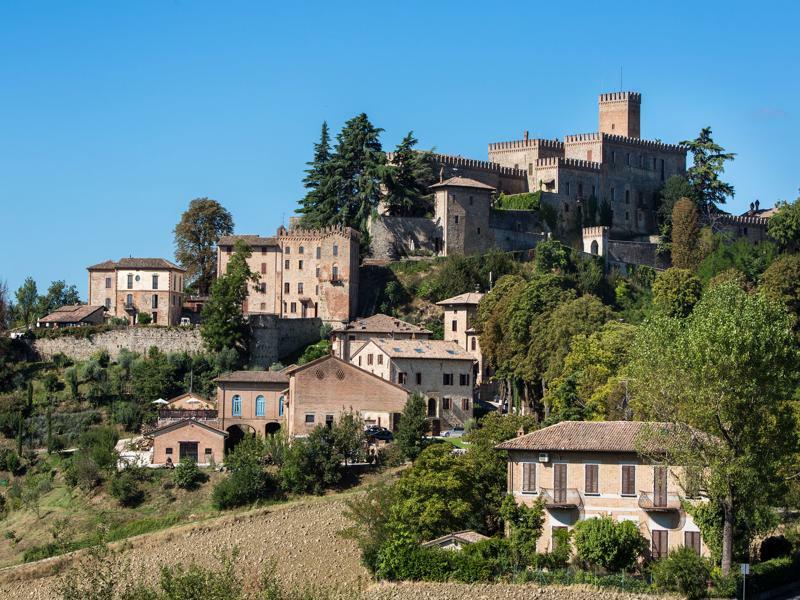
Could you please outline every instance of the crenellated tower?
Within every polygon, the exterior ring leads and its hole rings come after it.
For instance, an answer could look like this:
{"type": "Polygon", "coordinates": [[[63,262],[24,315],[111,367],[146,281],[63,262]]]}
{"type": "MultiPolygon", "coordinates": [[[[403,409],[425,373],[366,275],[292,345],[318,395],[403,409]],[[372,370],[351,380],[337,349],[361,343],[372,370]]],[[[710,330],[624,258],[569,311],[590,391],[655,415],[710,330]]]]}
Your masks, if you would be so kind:
{"type": "Polygon", "coordinates": [[[613,92],[599,95],[599,132],[633,138],[640,138],[641,134],[640,124],[641,102],[641,94],[636,92],[613,92]]]}

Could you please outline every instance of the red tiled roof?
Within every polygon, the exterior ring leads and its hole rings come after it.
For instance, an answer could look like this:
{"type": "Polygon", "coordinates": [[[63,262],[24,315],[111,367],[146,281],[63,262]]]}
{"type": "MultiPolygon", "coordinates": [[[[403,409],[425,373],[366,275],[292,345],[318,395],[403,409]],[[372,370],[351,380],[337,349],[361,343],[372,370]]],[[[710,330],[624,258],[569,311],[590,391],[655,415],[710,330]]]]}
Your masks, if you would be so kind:
{"type": "Polygon", "coordinates": [[[454,305],[478,305],[484,294],[480,292],[470,292],[462,294],[437,302],[436,304],[441,306],[454,305]]]}
{"type": "Polygon", "coordinates": [[[104,306],[78,305],[67,305],[57,309],[51,313],[39,319],[39,322],[62,323],[77,323],[87,318],[96,312],[104,310],[104,306]]]}
{"type": "Polygon", "coordinates": [[[653,447],[645,436],[650,431],[655,433],[669,429],[674,426],[668,423],[628,421],[589,422],[583,421],[564,421],[507,441],[498,445],[497,449],[531,451],[589,451],[612,452],[633,452],[648,451],[657,452],[662,449],[653,447]]]}
{"type": "Polygon", "coordinates": [[[372,333],[423,333],[432,334],[429,330],[396,318],[381,313],[365,318],[357,319],[347,324],[345,331],[372,333]]]}
{"type": "Polygon", "coordinates": [[[495,188],[470,178],[462,177],[453,177],[446,180],[430,186],[430,188],[451,187],[460,187],[473,188],[487,190],[495,190],[495,188]]]}
{"type": "Polygon", "coordinates": [[[243,370],[239,371],[235,371],[223,374],[216,378],[215,381],[229,383],[280,383],[284,384],[288,383],[288,378],[286,374],[281,371],[273,371],[269,370],[263,371],[252,371],[243,370]]]}

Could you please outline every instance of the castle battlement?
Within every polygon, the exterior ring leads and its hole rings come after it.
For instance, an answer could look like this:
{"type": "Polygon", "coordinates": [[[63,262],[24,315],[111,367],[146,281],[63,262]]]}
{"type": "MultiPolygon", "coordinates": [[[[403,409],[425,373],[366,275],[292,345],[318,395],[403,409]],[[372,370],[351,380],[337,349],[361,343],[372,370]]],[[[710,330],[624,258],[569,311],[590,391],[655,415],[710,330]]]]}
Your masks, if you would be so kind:
{"type": "Polygon", "coordinates": [[[756,216],[723,215],[719,217],[720,221],[733,224],[752,225],[762,226],[766,227],[769,221],[769,218],[756,216]]]}
{"type": "Polygon", "coordinates": [[[352,228],[339,225],[334,225],[321,228],[310,228],[294,227],[288,230],[284,227],[279,227],[276,235],[278,239],[293,240],[311,241],[336,236],[358,241],[360,237],[359,232],[352,228]]]}
{"type": "Polygon", "coordinates": [[[637,92],[614,92],[610,93],[604,93],[599,95],[599,102],[603,103],[616,102],[626,102],[641,103],[641,94],[637,92]]]}
{"type": "Polygon", "coordinates": [[[462,167],[482,170],[498,174],[518,177],[522,178],[527,176],[527,171],[524,169],[517,169],[510,167],[506,167],[492,162],[466,158],[462,157],[435,153],[434,156],[437,161],[445,165],[455,167],[462,167]]]}
{"type": "Polygon", "coordinates": [[[609,226],[592,226],[590,227],[584,227],[582,230],[582,234],[584,237],[593,236],[601,236],[605,234],[609,231],[609,226]]]}
{"type": "Polygon", "coordinates": [[[594,132],[592,133],[586,133],[567,135],[564,138],[564,144],[578,143],[581,142],[593,142],[602,140],[602,134],[598,132],[594,132]]]}
{"type": "Polygon", "coordinates": [[[542,167],[563,167],[573,169],[579,169],[593,171],[600,171],[601,167],[601,164],[597,162],[571,158],[555,157],[545,157],[536,160],[535,165],[537,168],[542,167]]]}
{"type": "Polygon", "coordinates": [[[564,137],[564,145],[590,142],[605,141],[650,149],[650,150],[668,152],[679,152],[684,154],[688,151],[685,146],[674,144],[669,144],[652,140],[630,137],[614,134],[598,132],[568,135],[564,137]]]}
{"type": "Polygon", "coordinates": [[[507,141],[493,143],[489,143],[488,148],[489,152],[494,152],[506,150],[512,150],[530,148],[545,148],[557,150],[563,149],[563,143],[559,140],[541,139],[537,138],[535,139],[527,139],[507,141]]]}

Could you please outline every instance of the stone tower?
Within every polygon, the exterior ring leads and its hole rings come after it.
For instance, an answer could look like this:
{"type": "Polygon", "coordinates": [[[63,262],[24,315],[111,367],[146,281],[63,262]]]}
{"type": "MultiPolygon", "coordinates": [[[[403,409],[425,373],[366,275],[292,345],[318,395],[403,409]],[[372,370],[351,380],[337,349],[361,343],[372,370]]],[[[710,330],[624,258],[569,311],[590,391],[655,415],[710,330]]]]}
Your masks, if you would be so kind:
{"type": "Polygon", "coordinates": [[[640,138],[640,120],[641,94],[636,92],[613,92],[599,95],[599,132],[633,138],[640,138]]]}

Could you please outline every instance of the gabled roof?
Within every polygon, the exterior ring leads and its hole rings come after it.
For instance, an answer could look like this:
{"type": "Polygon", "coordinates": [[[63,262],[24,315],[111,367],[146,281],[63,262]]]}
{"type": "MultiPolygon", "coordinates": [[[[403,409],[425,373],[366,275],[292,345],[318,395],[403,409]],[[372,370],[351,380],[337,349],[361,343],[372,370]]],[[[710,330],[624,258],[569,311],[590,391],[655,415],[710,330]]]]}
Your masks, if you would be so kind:
{"type": "Polygon", "coordinates": [[[222,246],[235,245],[238,240],[242,240],[250,246],[278,246],[277,238],[271,237],[265,237],[255,234],[242,234],[240,235],[235,235],[223,236],[217,241],[217,246],[222,246]]]}
{"type": "Polygon", "coordinates": [[[154,430],[149,433],[148,436],[153,437],[194,424],[214,433],[220,435],[227,437],[228,433],[222,430],[218,429],[196,419],[181,419],[183,420],[176,421],[165,426],[154,430]]]}
{"type": "Polygon", "coordinates": [[[117,264],[114,260],[107,260],[100,263],[87,267],[87,270],[112,270],[116,268],[117,264]]]}
{"type": "Polygon", "coordinates": [[[215,405],[215,401],[210,400],[202,395],[192,392],[187,392],[172,398],[168,400],[168,404],[166,406],[172,404],[188,397],[197,399],[203,402],[207,403],[211,405],[215,405]]]}
{"type": "Polygon", "coordinates": [[[105,307],[101,306],[83,305],[67,305],[59,308],[38,320],[39,322],[48,323],[76,323],[80,322],[99,311],[103,311],[105,307]]]}
{"type": "Polygon", "coordinates": [[[469,544],[479,542],[483,540],[489,539],[487,536],[471,530],[466,530],[448,534],[421,544],[422,547],[429,547],[440,546],[448,542],[460,542],[464,544],[469,544]]]}
{"type": "Polygon", "coordinates": [[[348,332],[379,333],[417,333],[432,334],[429,330],[414,324],[409,323],[391,316],[379,313],[369,317],[357,319],[348,323],[343,331],[348,332]]]}
{"type": "Polygon", "coordinates": [[[485,294],[480,292],[468,292],[435,303],[440,306],[455,305],[477,305],[485,294]]]}
{"type": "Polygon", "coordinates": [[[453,341],[409,339],[398,340],[385,338],[373,338],[354,355],[354,357],[362,353],[369,343],[373,343],[390,358],[428,359],[447,360],[474,360],[474,356],[453,341]]]}
{"type": "Polygon", "coordinates": [[[652,447],[652,443],[645,437],[648,432],[669,431],[673,426],[668,423],[632,421],[608,421],[604,422],[584,421],[563,421],[556,424],[504,442],[496,446],[498,449],[530,451],[588,451],[637,453],[641,451],[664,451],[660,448],[652,447]]]}
{"type": "Polygon", "coordinates": [[[225,383],[279,383],[284,384],[288,383],[288,378],[284,371],[273,371],[269,370],[263,371],[256,371],[240,370],[222,374],[213,381],[225,383]]]}
{"type": "Polygon", "coordinates": [[[185,271],[183,268],[163,258],[123,258],[118,261],[118,268],[135,269],[165,269],[185,271]]]}
{"type": "Polygon", "coordinates": [[[473,179],[464,177],[460,177],[453,177],[438,183],[430,186],[431,189],[449,187],[459,187],[472,188],[493,191],[495,188],[473,179]]]}
{"type": "Polygon", "coordinates": [[[108,260],[86,268],[89,270],[112,270],[120,268],[131,269],[164,269],[186,271],[183,268],[163,258],[139,258],[130,257],[123,258],[118,261],[108,260]]]}
{"type": "Polygon", "coordinates": [[[344,368],[353,369],[359,373],[375,379],[383,384],[388,385],[409,393],[409,390],[403,386],[378,376],[351,363],[342,360],[332,355],[327,355],[314,360],[303,365],[294,366],[285,370],[288,375],[292,376],[304,370],[321,365],[327,362],[332,361],[338,364],[344,368]]]}

